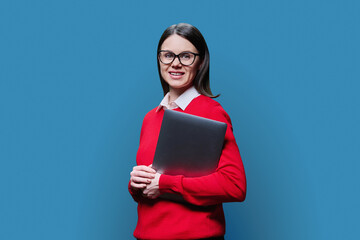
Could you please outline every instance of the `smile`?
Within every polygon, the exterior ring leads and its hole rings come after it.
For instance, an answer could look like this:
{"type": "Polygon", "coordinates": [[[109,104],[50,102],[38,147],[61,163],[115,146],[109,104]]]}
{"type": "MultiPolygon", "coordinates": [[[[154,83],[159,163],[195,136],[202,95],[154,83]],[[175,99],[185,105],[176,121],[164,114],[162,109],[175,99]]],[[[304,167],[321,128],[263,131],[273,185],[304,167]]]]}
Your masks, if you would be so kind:
{"type": "Polygon", "coordinates": [[[180,72],[170,72],[171,75],[176,76],[180,76],[185,74],[181,72],[180,72]]]}

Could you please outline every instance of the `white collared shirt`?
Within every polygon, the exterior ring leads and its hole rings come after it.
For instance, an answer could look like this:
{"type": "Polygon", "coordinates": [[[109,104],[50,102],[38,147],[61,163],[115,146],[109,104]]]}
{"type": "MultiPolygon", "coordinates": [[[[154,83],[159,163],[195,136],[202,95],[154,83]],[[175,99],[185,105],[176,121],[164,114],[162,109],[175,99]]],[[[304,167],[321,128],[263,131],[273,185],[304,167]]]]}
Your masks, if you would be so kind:
{"type": "Polygon", "coordinates": [[[195,88],[194,86],[193,86],[189,88],[178,97],[175,101],[171,102],[169,102],[170,94],[169,92],[166,94],[158,107],[156,111],[158,111],[163,107],[166,109],[173,109],[178,108],[178,107],[184,111],[186,108],[194,98],[198,97],[200,94],[195,88]]]}

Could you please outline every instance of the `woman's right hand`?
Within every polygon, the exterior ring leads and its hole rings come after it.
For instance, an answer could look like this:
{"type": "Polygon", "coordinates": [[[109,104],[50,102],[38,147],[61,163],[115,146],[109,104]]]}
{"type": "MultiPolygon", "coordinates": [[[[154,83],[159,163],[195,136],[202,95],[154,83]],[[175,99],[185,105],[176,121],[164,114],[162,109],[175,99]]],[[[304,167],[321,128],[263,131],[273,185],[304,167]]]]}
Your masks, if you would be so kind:
{"type": "Polygon", "coordinates": [[[155,176],[156,171],[152,168],[151,167],[151,166],[140,165],[138,166],[134,166],[132,171],[130,174],[130,185],[133,189],[137,190],[141,190],[145,188],[151,181],[155,176]]]}

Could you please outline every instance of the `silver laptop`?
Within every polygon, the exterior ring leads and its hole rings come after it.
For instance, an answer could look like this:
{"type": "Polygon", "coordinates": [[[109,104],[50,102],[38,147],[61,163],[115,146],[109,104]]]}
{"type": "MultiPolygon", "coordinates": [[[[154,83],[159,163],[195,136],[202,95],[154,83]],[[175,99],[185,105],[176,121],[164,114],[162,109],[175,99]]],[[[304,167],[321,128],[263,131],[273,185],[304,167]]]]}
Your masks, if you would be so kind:
{"type": "Polygon", "coordinates": [[[153,162],[153,166],[159,173],[163,173],[169,175],[183,175],[187,177],[195,177],[207,175],[215,171],[219,161],[222,150],[227,124],[225,123],[172,110],[165,110],[154,158],[153,162]]]}

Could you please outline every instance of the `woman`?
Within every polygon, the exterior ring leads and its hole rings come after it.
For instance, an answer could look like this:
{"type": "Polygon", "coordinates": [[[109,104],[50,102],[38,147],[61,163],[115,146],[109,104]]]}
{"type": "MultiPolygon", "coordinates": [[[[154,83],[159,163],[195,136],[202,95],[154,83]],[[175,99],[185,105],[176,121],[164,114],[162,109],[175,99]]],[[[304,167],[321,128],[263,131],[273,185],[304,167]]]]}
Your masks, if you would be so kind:
{"type": "Polygon", "coordinates": [[[230,118],[221,106],[215,101],[209,85],[209,54],[206,42],[199,30],[189,24],[179,23],[166,29],[160,39],[158,46],[158,71],[165,96],[159,106],[150,111],[144,118],[140,136],[140,143],[137,155],[137,163],[130,175],[129,190],[134,200],[138,202],[138,222],[134,234],[137,239],[224,239],[225,229],[225,220],[222,206],[222,202],[244,201],[246,193],[246,180],[243,165],[233,133],[230,118]],[[171,109],[227,123],[224,145],[217,169],[214,173],[206,176],[192,178],[181,176],[173,176],[157,173],[152,167],[152,163],[160,130],[164,109],[171,109]],[[159,196],[164,193],[180,194],[187,203],[181,203],[163,199],[159,196]]]}

